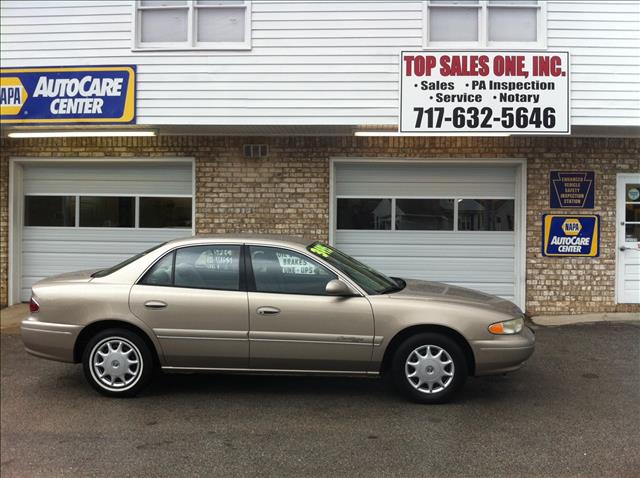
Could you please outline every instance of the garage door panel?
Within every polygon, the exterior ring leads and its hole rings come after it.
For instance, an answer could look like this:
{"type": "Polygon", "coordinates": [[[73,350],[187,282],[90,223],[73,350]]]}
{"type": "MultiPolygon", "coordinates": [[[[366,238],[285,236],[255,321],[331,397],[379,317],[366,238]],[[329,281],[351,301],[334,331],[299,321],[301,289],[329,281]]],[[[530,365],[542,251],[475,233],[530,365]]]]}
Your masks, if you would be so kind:
{"type": "Polygon", "coordinates": [[[391,245],[446,246],[450,245],[469,246],[493,246],[508,247],[514,245],[514,232],[472,232],[466,231],[456,232],[434,231],[398,231],[342,230],[336,232],[336,241],[342,244],[359,244],[379,245],[387,247],[391,245]]]}
{"type": "Polygon", "coordinates": [[[159,229],[139,229],[135,230],[122,228],[123,229],[105,228],[73,228],[51,227],[23,227],[23,241],[27,242],[40,241],[68,241],[71,233],[74,240],[85,242],[147,242],[150,240],[170,240],[176,237],[176,234],[191,235],[191,229],[173,228],[159,229]]]}
{"type": "Polygon", "coordinates": [[[385,163],[349,163],[339,164],[340,175],[337,179],[337,184],[352,182],[370,182],[376,178],[390,177],[392,174],[393,182],[398,183],[415,181],[416,177],[425,178],[429,183],[440,182],[448,183],[475,182],[492,183],[498,181],[506,183],[513,183],[514,166],[495,166],[463,164],[428,164],[420,163],[414,164],[395,162],[385,163]]]}
{"type": "Polygon", "coordinates": [[[494,197],[515,197],[514,166],[494,167],[462,165],[451,166],[415,165],[385,163],[387,164],[339,164],[336,177],[336,196],[355,195],[364,195],[370,197],[378,195],[404,197],[414,196],[423,197],[471,197],[490,194],[494,197]]]}
{"type": "Polygon", "coordinates": [[[490,274],[499,273],[504,276],[505,272],[509,274],[505,279],[512,280],[514,268],[514,262],[512,258],[505,258],[499,259],[493,258],[487,259],[483,259],[472,257],[411,257],[389,256],[366,256],[360,255],[361,260],[369,264],[375,263],[386,269],[394,268],[407,271],[431,271],[445,273],[473,275],[476,269],[483,269],[478,271],[478,277],[488,277],[490,274]]]}
{"type": "Polygon", "coordinates": [[[128,180],[133,181],[156,181],[167,182],[167,174],[171,174],[179,182],[192,180],[190,169],[183,166],[188,162],[180,163],[165,163],[161,166],[157,163],[139,163],[135,164],[119,162],[102,162],[90,164],[84,161],[64,163],[30,163],[25,166],[25,186],[29,186],[29,181],[36,179],[49,178],[59,182],[68,184],[80,181],[93,181],[97,179],[112,181],[128,180]]]}
{"type": "Polygon", "coordinates": [[[158,181],[154,182],[153,187],[142,187],[137,181],[122,181],[115,184],[109,181],[99,180],[95,180],[91,182],[81,183],[74,185],[72,190],[60,186],[56,181],[48,180],[38,181],[34,186],[35,190],[47,191],[51,194],[80,194],[89,195],[93,194],[100,195],[157,195],[158,191],[162,191],[162,195],[169,196],[180,196],[185,194],[183,185],[169,181],[164,182],[158,181]]]}
{"type": "Polygon", "coordinates": [[[412,260],[401,258],[376,258],[358,257],[364,262],[390,275],[413,279],[452,282],[462,281],[471,282],[497,282],[512,283],[514,278],[514,266],[512,260],[490,261],[469,261],[464,259],[453,261],[447,264],[435,259],[418,259],[412,260]]]}
{"type": "MultiPolygon", "coordinates": [[[[413,258],[421,256],[448,258],[457,258],[469,254],[469,245],[448,245],[443,249],[442,245],[438,244],[434,245],[411,245],[401,244],[398,251],[394,252],[394,257],[408,257],[413,258]]],[[[488,259],[493,258],[513,258],[513,250],[512,246],[508,247],[500,246],[486,246],[481,248],[477,248],[474,252],[475,257],[488,259]]],[[[389,255],[389,245],[377,245],[365,244],[357,247],[357,253],[362,257],[384,257],[389,255]]],[[[340,248],[346,252],[350,249],[349,243],[341,243],[340,248]]],[[[394,244],[394,247],[399,247],[394,244]]]]}
{"type": "Polygon", "coordinates": [[[444,198],[457,196],[478,199],[486,197],[500,197],[509,198],[513,197],[513,185],[502,183],[491,183],[490,186],[491,193],[488,193],[487,184],[475,183],[466,184],[463,189],[459,183],[455,189],[449,183],[439,183],[430,185],[427,192],[424,183],[418,182],[410,182],[399,184],[392,184],[381,182],[372,182],[370,183],[351,183],[348,188],[349,193],[343,192],[344,190],[338,188],[338,194],[342,197],[349,196],[366,197],[427,197],[444,198]]]}
{"type": "Polygon", "coordinates": [[[192,188],[191,163],[176,164],[168,163],[162,165],[154,164],[125,165],[120,163],[81,164],[75,163],[69,164],[29,164],[24,166],[24,195],[44,193],[53,194],[119,194],[142,195],[146,194],[181,195],[191,195],[192,188]]]}
{"type": "Polygon", "coordinates": [[[187,237],[192,235],[191,229],[119,230],[100,228],[64,228],[24,227],[23,233],[22,253],[33,252],[62,253],[68,252],[73,253],[78,253],[78,242],[82,242],[82,251],[98,253],[120,253],[124,250],[133,248],[138,249],[145,246],[151,247],[156,244],[181,237],[187,237]]]}

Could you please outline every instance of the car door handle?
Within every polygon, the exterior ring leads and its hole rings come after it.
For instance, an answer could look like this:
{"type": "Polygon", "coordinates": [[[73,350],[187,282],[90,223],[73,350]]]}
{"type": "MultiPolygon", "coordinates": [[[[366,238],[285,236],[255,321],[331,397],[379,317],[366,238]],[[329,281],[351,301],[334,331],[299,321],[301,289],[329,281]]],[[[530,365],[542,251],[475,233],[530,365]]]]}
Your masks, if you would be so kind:
{"type": "Polygon", "coordinates": [[[280,313],[280,309],[279,309],[275,307],[270,307],[266,306],[264,307],[260,307],[256,309],[256,312],[260,315],[276,315],[280,313]]]}
{"type": "Polygon", "coordinates": [[[145,301],[144,305],[146,308],[153,309],[163,309],[167,307],[167,303],[157,300],[151,300],[146,302],[145,301]]]}

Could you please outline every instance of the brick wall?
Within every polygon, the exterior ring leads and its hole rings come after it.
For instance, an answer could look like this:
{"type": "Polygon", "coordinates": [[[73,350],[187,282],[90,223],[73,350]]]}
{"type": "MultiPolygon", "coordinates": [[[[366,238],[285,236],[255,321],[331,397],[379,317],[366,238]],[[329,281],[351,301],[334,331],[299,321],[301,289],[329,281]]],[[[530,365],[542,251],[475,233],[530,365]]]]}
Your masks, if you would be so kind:
{"type": "Polygon", "coordinates": [[[526,158],[528,167],[527,270],[527,308],[530,313],[569,313],[640,310],[640,306],[615,305],[615,177],[618,172],[640,171],[640,139],[591,138],[453,138],[278,137],[268,138],[195,137],[160,137],[156,138],[136,138],[12,140],[4,138],[0,145],[1,207],[0,304],[7,303],[7,165],[9,157],[29,156],[50,157],[142,157],[187,156],[196,158],[196,228],[199,233],[251,232],[293,234],[326,239],[328,235],[329,157],[468,158],[526,158]],[[602,215],[602,253],[600,258],[543,258],[540,253],[541,217],[548,210],[548,174],[550,169],[591,169],[596,171],[598,184],[595,213],[602,215]],[[247,160],[242,157],[242,144],[248,142],[269,143],[269,160],[247,160]]]}

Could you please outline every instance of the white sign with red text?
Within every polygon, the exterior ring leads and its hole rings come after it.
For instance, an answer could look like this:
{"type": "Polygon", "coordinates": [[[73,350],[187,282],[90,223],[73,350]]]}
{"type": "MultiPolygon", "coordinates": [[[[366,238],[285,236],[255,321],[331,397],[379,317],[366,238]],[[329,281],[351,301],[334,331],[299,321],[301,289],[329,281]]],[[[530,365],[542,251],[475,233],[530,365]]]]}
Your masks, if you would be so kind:
{"type": "Polygon", "coordinates": [[[399,133],[428,134],[451,133],[463,135],[470,133],[479,134],[570,134],[569,52],[517,51],[513,52],[483,51],[472,52],[452,51],[406,51],[401,53],[400,116],[399,133]]]}

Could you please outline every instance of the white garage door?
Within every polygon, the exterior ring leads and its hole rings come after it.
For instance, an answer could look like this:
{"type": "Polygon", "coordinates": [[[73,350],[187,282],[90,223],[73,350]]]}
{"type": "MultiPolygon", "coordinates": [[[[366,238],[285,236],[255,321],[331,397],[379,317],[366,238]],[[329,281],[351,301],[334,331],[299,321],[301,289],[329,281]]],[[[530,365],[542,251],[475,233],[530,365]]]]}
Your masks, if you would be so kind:
{"type": "Polygon", "coordinates": [[[75,270],[107,267],[161,242],[192,234],[192,183],[192,162],[128,162],[82,163],[25,163],[22,170],[23,210],[23,222],[20,257],[21,275],[20,300],[29,300],[31,284],[45,277],[75,270]]]}
{"type": "Polygon", "coordinates": [[[517,189],[518,165],[488,165],[380,162],[364,163],[335,162],[334,243],[340,249],[392,276],[439,281],[475,289],[520,302],[517,286],[518,256],[517,245],[520,201],[517,189]]]}

